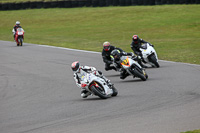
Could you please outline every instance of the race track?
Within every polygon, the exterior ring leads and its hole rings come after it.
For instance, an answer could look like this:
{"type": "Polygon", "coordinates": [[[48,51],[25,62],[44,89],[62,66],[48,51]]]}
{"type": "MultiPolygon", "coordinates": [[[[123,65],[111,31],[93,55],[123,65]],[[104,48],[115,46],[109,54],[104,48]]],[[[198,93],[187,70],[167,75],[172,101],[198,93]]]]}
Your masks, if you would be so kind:
{"type": "Polygon", "coordinates": [[[149,78],[146,82],[136,78],[134,80],[131,76],[124,80],[121,80],[118,73],[114,71],[105,72],[103,61],[100,53],[81,51],[76,51],[68,49],[57,48],[25,43],[23,47],[17,47],[14,42],[0,41],[0,133],[178,133],[189,130],[200,129],[200,65],[193,65],[182,63],[178,63],[163,61],[159,61],[161,68],[146,68],[149,78]],[[79,60],[82,65],[87,65],[94,66],[103,72],[105,76],[111,80],[115,85],[119,92],[119,96],[104,100],[94,96],[84,99],[80,98],[80,90],[76,87],[71,69],[71,62],[79,60]]]}

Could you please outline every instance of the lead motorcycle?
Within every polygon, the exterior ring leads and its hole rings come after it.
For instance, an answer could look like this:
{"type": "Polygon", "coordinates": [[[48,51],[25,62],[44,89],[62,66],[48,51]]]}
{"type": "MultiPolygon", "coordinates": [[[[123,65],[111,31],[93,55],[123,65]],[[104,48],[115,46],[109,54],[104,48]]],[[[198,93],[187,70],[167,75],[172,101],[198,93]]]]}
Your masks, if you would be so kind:
{"type": "Polygon", "coordinates": [[[106,99],[113,96],[117,96],[118,92],[116,88],[115,89],[114,85],[109,82],[107,82],[102,78],[97,76],[92,73],[86,73],[86,75],[81,77],[81,80],[86,84],[85,89],[90,92],[94,95],[98,96],[103,99],[106,99]]]}
{"type": "Polygon", "coordinates": [[[158,67],[157,68],[161,66],[159,65],[158,61],[158,57],[156,52],[154,48],[153,49],[153,45],[152,47],[149,43],[145,43],[142,45],[141,46],[140,50],[142,54],[143,62],[149,64],[154,67],[158,67]]]}
{"type": "Polygon", "coordinates": [[[23,45],[24,35],[24,30],[22,28],[18,28],[16,31],[15,36],[15,40],[17,44],[17,46],[22,46],[23,45]]]}

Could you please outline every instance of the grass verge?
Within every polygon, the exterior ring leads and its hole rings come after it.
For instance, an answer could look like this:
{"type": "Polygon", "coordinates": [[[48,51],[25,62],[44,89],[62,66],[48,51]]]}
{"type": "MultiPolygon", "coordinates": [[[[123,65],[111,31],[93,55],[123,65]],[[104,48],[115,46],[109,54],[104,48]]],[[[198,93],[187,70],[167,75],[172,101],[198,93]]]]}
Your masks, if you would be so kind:
{"type": "Polygon", "coordinates": [[[182,133],[200,133],[200,130],[195,130],[193,131],[181,132],[182,133]]]}
{"type": "Polygon", "coordinates": [[[105,41],[109,41],[114,45],[123,49],[128,52],[131,52],[130,44],[133,34],[137,34],[145,40],[155,45],[156,50],[160,59],[165,60],[190,63],[195,64],[200,64],[200,10],[200,5],[161,5],[157,6],[137,6],[117,7],[77,8],[65,8],[43,9],[34,9],[10,11],[0,11],[1,22],[0,25],[0,40],[4,40],[13,41],[13,37],[11,31],[16,21],[19,20],[22,26],[25,30],[25,42],[47,45],[52,45],[56,46],[95,51],[102,51],[102,43],[105,41]]]}

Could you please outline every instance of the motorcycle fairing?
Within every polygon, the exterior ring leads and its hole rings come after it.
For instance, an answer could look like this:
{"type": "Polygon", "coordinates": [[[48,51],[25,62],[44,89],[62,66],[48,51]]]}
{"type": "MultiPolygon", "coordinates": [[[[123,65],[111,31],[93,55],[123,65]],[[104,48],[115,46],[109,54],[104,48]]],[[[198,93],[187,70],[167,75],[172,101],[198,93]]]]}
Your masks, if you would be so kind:
{"type": "Polygon", "coordinates": [[[130,67],[129,59],[127,55],[127,58],[122,61],[121,65],[127,66],[130,67]]]}

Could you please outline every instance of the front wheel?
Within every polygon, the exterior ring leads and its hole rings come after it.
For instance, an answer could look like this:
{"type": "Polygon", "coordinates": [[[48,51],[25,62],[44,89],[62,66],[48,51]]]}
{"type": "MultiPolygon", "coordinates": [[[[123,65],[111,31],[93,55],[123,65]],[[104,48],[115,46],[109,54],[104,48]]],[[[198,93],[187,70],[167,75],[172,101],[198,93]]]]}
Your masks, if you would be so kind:
{"type": "Polygon", "coordinates": [[[92,87],[91,85],[91,89],[94,93],[96,95],[103,99],[107,99],[108,97],[106,94],[104,89],[99,86],[100,87],[97,87],[93,85],[92,87]]]}
{"type": "Polygon", "coordinates": [[[131,71],[132,74],[136,77],[138,77],[144,81],[147,81],[145,80],[149,77],[148,76],[145,71],[145,70],[140,68],[136,65],[134,65],[132,70],[131,71]]]}
{"type": "Polygon", "coordinates": [[[161,66],[159,65],[155,55],[153,53],[152,56],[151,54],[149,58],[150,62],[151,62],[158,68],[161,66]]]}
{"type": "Polygon", "coordinates": [[[23,39],[22,38],[18,39],[20,40],[19,43],[20,46],[24,45],[23,44],[23,39]]]}
{"type": "Polygon", "coordinates": [[[112,85],[113,94],[110,96],[117,96],[118,92],[116,88],[115,89],[114,85],[112,85]]]}
{"type": "Polygon", "coordinates": [[[146,77],[146,73],[145,72],[141,73],[136,69],[134,70],[134,74],[137,78],[138,77],[144,81],[146,81],[147,77],[148,78],[148,74],[146,77]]]}

